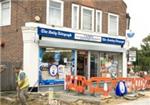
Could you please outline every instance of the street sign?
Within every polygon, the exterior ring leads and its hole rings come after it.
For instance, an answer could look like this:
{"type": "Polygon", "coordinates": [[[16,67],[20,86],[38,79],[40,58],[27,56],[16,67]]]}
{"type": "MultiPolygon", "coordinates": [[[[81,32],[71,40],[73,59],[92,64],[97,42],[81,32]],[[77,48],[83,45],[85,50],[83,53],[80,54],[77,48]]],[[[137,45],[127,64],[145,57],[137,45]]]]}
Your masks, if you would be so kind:
{"type": "Polygon", "coordinates": [[[129,51],[129,56],[135,56],[136,58],[136,51],[129,51]]]}
{"type": "Polygon", "coordinates": [[[132,62],[136,61],[136,51],[129,51],[129,61],[132,62]]]}
{"type": "Polygon", "coordinates": [[[135,62],[136,61],[136,57],[132,56],[130,56],[129,59],[130,62],[135,62]]]}

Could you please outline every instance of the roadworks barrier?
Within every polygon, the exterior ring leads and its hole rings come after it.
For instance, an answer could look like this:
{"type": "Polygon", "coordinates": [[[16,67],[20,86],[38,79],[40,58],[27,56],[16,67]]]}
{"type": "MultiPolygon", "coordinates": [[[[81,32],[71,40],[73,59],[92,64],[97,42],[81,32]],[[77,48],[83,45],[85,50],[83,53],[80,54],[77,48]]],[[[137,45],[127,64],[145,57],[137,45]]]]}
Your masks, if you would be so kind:
{"type": "Polygon", "coordinates": [[[150,77],[138,78],[122,78],[124,77],[119,78],[111,79],[113,78],[97,77],[93,77],[88,80],[87,81],[86,77],[78,75],[79,76],[67,75],[66,78],[65,82],[66,86],[66,90],[70,90],[75,91],[75,92],[84,94],[85,92],[85,91],[92,95],[95,94],[102,94],[104,96],[108,96],[113,92],[111,91],[115,90],[117,85],[119,81],[123,81],[125,84],[127,91],[127,93],[133,93],[137,91],[150,89],[150,77]]]}

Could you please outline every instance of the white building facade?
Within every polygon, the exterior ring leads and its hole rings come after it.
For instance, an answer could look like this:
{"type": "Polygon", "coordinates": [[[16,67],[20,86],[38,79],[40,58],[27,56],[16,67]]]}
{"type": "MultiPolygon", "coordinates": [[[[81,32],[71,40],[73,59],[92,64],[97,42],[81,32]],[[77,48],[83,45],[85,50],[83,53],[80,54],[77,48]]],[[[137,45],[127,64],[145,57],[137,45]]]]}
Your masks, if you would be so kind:
{"type": "Polygon", "coordinates": [[[84,32],[71,29],[72,28],[52,27],[44,24],[34,23],[27,23],[24,27],[22,27],[24,52],[23,61],[23,68],[27,73],[29,77],[30,83],[30,87],[36,86],[51,85],[55,85],[64,84],[64,80],[66,75],[80,75],[84,76],[88,79],[95,76],[106,77],[127,77],[127,66],[126,49],[124,48],[125,42],[125,37],[117,36],[112,36],[105,34],[99,34],[92,32],[84,32]]]}

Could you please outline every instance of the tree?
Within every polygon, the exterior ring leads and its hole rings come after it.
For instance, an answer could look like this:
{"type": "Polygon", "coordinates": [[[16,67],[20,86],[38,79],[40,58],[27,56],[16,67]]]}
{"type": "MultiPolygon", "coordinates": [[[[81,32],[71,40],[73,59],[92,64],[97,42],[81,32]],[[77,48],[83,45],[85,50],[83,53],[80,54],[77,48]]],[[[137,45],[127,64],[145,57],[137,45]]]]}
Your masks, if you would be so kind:
{"type": "Polygon", "coordinates": [[[142,70],[145,70],[150,72],[150,34],[142,40],[143,43],[141,45],[141,50],[139,54],[139,58],[140,64],[142,70]]]}
{"type": "Polygon", "coordinates": [[[137,57],[136,55],[136,60],[137,61],[133,62],[134,68],[135,66],[134,70],[137,71],[142,71],[140,70],[145,71],[146,71],[150,72],[150,34],[142,40],[141,49],[140,50],[134,47],[133,47],[129,49],[138,52],[136,53],[137,57]]]}

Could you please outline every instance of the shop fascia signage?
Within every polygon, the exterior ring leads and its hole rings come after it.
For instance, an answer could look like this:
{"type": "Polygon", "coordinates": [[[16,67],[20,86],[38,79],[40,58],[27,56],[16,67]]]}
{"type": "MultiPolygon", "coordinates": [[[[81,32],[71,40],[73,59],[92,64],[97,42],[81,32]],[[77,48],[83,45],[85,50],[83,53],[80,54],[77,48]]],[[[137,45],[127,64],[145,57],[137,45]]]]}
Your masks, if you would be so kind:
{"type": "Polygon", "coordinates": [[[100,42],[101,41],[101,37],[97,35],[83,34],[76,33],[72,32],[62,31],[60,30],[50,29],[38,27],[38,35],[40,36],[47,37],[60,38],[64,39],[79,40],[87,41],[100,42]]]}
{"type": "Polygon", "coordinates": [[[119,45],[123,46],[125,44],[125,40],[123,39],[114,38],[106,37],[101,37],[101,43],[112,44],[119,45]]]}
{"type": "Polygon", "coordinates": [[[48,37],[58,38],[67,39],[72,39],[73,41],[75,33],[71,32],[62,31],[53,29],[50,29],[38,27],[38,34],[39,36],[48,37]]]}
{"type": "Polygon", "coordinates": [[[101,36],[95,35],[85,34],[81,34],[77,33],[76,35],[75,33],[75,39],[78,40],[88,41],[101,42],[101,36]]]}
{"type": "Polygon", "coordinates": [[[51,29],[38,27],[38,35],[41,36],[45,37],[60,38],[65,39],[78,40],[87,41],[98,42],[108,44],[112,44],[119,45],[123,46],[125,42],[125,40],[123,39],[114,38],[106,37],[102,37],[97,35],[83,34],[72,32],[63,31],[54,29],[51,29]]]}

